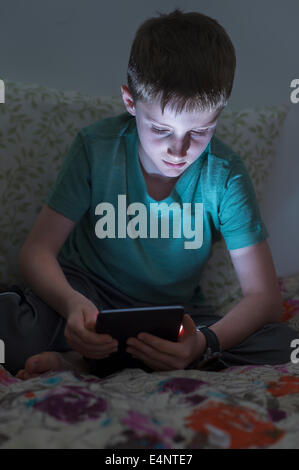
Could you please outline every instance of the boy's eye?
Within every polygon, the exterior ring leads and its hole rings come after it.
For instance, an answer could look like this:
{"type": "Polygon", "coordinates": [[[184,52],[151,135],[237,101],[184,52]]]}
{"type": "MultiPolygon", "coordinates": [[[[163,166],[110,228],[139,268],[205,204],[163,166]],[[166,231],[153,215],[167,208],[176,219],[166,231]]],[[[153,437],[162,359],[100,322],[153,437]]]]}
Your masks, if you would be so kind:
{"type": "MultiPolygon", "coordinates": [[[[199,131],[201,132],[195,131],[191,131],[191,133],[192,135],[200,137],[205,136],[208,134],[208,130],[204,130],[206,131],[199,131]]],[[[171,131],[155,128],[156,127],[152,127],[152,131],[159,134],[169,134],[170,132],[171,131]]]]}
{"type": "Polygon", "coordinates": [[[169,131],[160,129],[153,127],[152,126],[152,130],[157,133],[160,134],[165,133],[169,133],[169,131]]]}
{"type": "Polygon", "coordinates": [[[193,131],[192,134],[196,136],[206,136],[208,134],[208,130],[204,131],[196,132],[198,131],[193,131]]]}

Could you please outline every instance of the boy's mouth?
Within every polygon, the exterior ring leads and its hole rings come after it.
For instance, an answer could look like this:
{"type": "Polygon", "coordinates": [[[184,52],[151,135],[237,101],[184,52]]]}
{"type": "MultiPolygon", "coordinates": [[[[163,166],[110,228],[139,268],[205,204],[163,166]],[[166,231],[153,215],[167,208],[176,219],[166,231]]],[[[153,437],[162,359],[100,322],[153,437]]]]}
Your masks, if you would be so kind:
{"type": "Polygon", "coordinates": [[[185,165],[187,163],[185,162],[179,163],[177,164],[171,163],[167,161],[163,160],[164,163],[168,166],[176,168],[179,168],[185,165]]]}

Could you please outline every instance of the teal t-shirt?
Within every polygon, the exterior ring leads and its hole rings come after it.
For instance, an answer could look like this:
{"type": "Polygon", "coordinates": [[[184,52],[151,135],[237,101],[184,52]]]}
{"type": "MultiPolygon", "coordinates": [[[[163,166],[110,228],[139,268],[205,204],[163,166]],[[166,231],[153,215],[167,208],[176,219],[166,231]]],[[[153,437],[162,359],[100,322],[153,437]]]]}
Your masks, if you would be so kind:
{"type": "Polygon", "coordinates": [[[138,136],[135,117],[126,112],[118,116],[101,120],[81,129],[77,134],[62,164],[55,183],[45,199],[46,205],[77,223],[58,254],[58,260],[67,260],[84,270],[94,274],[108,282],[121,292],[139,301],[160,304],[189,304],[200,305],[204,300],[199,284],[202,271],[211,254],[212,244],[223,236],[228,250],[245,247],[266,240],[268,233],[262,221],[253,186],[245,166],[240,157],[214,135],[197,160],[192,163],[178,179],[169,196],[159,202],[149,196],[138,156],[138,136]]]}

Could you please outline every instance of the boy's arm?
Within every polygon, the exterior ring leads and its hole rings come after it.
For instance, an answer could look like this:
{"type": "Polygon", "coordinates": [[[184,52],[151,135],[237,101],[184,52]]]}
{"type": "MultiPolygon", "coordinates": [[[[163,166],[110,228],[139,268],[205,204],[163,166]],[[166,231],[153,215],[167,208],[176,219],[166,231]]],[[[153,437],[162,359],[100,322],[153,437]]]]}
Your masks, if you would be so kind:
{"type": "Polygon", "coordinates": [[[18,258],[18,266],[21,274],[26,282],[41,299],[64,317],[66,317],[69,301],[79,294],[71,286],[68,282],[57,260],[57,256],[61,247],[69,234],[75,226],[75,222],[65,217],[61,214],[44,205],[33,227],[19,253],[18,258]]]}
{"type": "Polygon", "coordinates": [[[58,254],[65,240],[74,227],[75,222],[52,209],[46,205],[44,205],[27,239],[21,249],[19,255],[19,269],[25,280],[35,293],[48,305],[66,319],[66,325],[64,335],[70,348],[81,355],[93,359],[101,359],[110,355],[117,347],[117,341],[113,341],[111,335],[99,335],[94,331],[98,310],[95,304],[70,285],[57,259],[58,254]]]}
{"type": "MultiPolygon", "coordinates": [[[[222,350],[228,349],[238,344],[253,333],[259,329],[265,324],[279,321],[282,313],[282,299],[270,250],[266,241],[247,247],[230,251],[230,255],[238,277],[244,298],[237,305],[220,320],[209,328],[217,335],[222,350]]],[[[200,337],[205,345],[206,342],[204,335],[199,332],[200,337]]]]}

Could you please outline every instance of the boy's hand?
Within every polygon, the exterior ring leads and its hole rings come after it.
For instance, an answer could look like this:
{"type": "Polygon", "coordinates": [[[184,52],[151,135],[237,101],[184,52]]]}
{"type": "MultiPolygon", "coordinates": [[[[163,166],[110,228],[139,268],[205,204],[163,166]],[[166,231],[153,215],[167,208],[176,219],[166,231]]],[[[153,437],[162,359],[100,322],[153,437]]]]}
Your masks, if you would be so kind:
{"type": "Polygon", "coordinates": [[[79,292],[77,294],[68,305],[65,331],[65,335],[67,342],[72,349],[78,352],[83,356],[93,359],[102,359],[109,356],[113,352],[117,350],[118,342],[109,335],[96,333],[95,329],[98,310],[94,303],[79,292]]]}
{"type": "Polygon", "coordinates": [[[183,330],[179,336],[178,342],[172,342],[147,333],[142,333],[138,334],[137,338],[129,338],[127,341],[127,347],[126,351],[136,358],[140,360],[154,370],[161,371],[183,369],[196,359],[200,357],[204,352],[205,348],[205,340],[202,334],[198,334],[194,323],[190,315],[185,314],[183,318],[183,330]]]}

